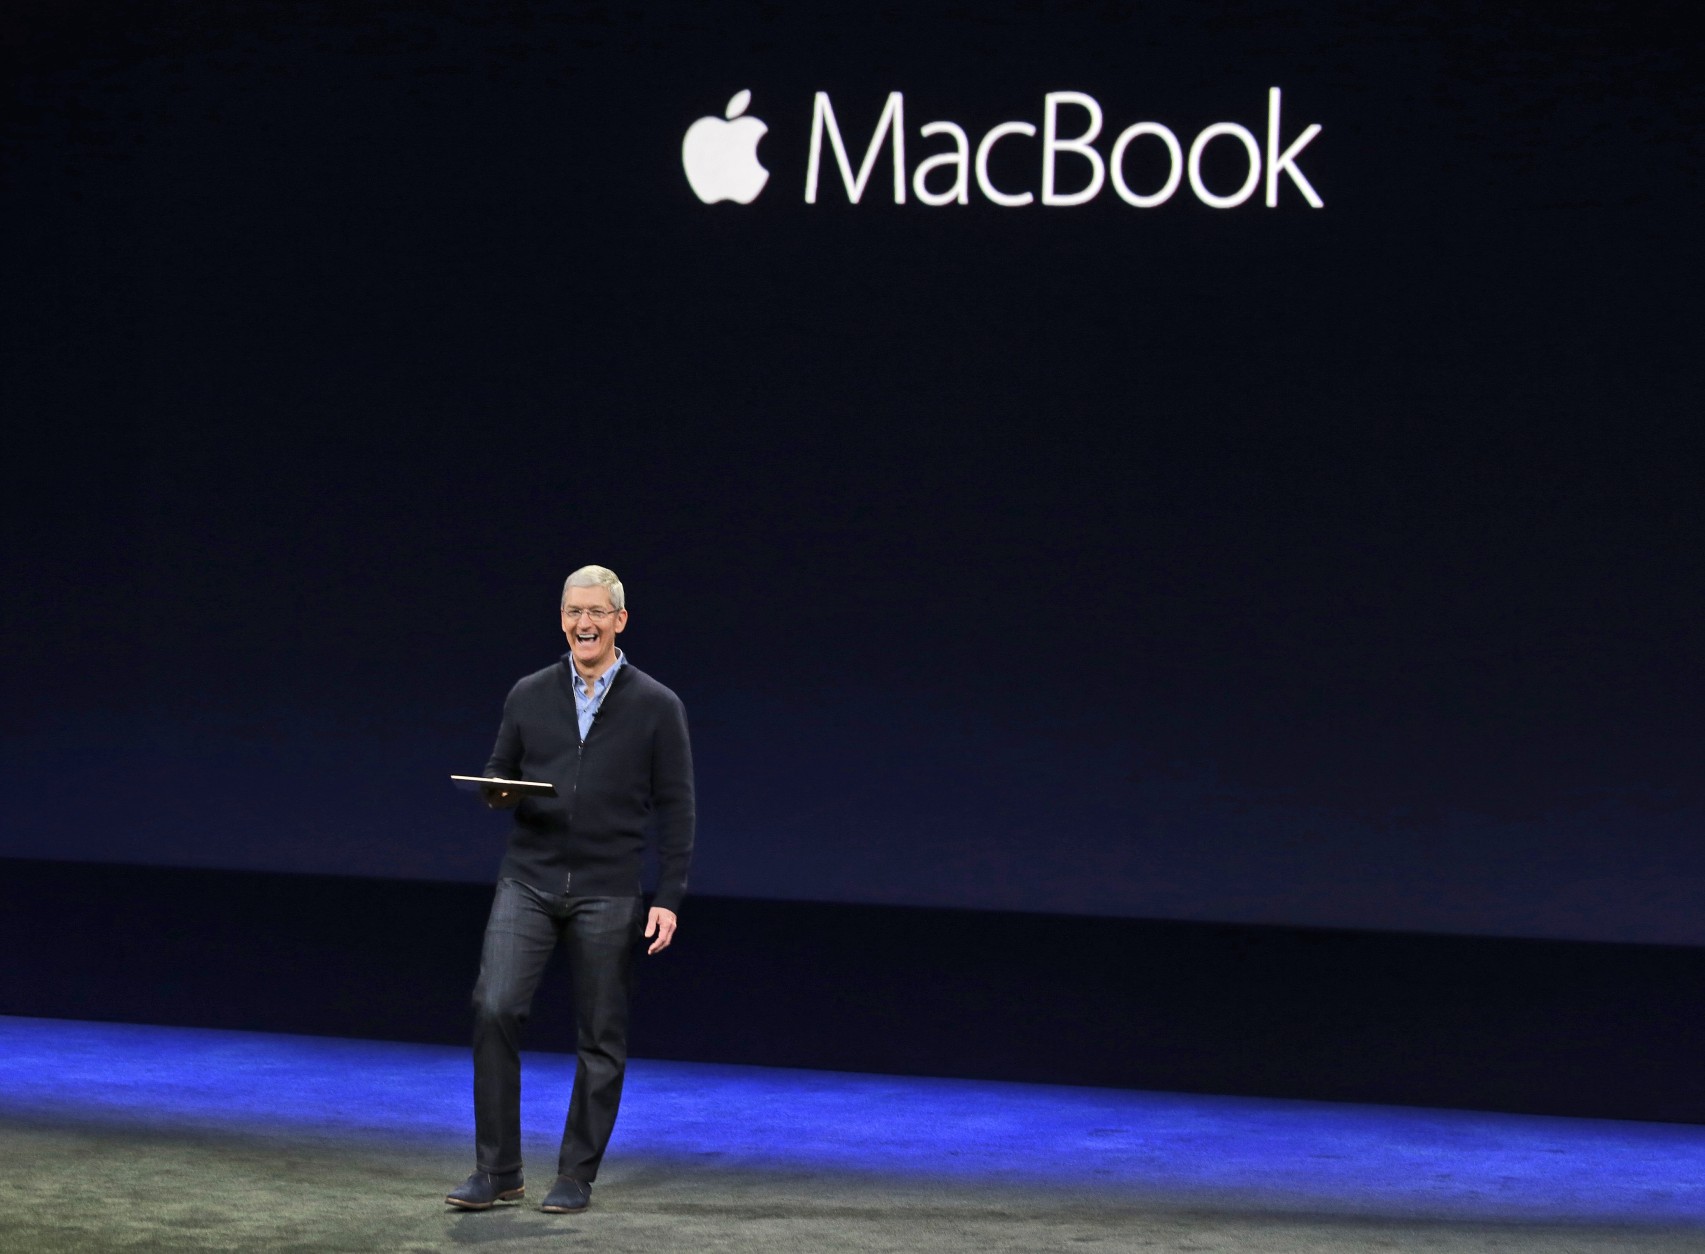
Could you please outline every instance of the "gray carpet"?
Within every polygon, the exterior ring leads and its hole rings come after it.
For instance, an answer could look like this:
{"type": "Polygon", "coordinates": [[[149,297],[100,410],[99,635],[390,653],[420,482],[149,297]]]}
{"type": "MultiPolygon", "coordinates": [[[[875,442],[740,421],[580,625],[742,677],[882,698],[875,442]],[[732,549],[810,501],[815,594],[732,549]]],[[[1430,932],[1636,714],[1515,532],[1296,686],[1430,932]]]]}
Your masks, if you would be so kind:
{"type": "MultiPolygon", "coordinates": [[[[1208,1208],[1189,1200],[1017,1182],[933,1182],[858,1175],[844,1170],[745,1170],[634,1156],[609,1163],[585,1215],[549,1217],[535,1208],[548,1177],[531,1181],[530,1200],[483,1213],[457,1213],[443,1206],[441,1194],[468,1170],[462,1150],[295,1134],[233,1134],[88,1124],[70,1127],[13,1118],[0,1123],[0,1157],[7,1165],[7,1204],[0,1212],[0,1250],[50,1254],[116,1250],[437,1251],[479,1246],[517,1252],[581,1246],[617,1254],[672,1254],[676,1251],[970,1252],[1100,1250],[1349,1254],[1353,1251],[1522,1252],[1705,1251],[1705,1231],[1695,1228],[1457,1222],[1414,1216],[1342,1216],[1208,1208]]],[[[535,1161],[548,1162],[552,1146],[530,1146],[535,1161]]]]}

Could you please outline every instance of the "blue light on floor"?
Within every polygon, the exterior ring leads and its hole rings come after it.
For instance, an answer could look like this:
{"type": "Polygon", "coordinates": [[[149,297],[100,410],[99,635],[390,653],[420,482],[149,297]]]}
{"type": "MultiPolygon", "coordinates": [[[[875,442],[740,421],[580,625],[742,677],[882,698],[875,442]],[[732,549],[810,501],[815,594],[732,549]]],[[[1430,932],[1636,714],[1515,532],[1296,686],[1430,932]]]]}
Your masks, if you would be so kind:
{"type": "MultiPolygon", "coordinates": [[[[1336,1214],[1705,1226],[1705,1127],[768,1069],[635,1060],[610,1162],[679,1159],[749,1171],[823,1170],[948,1182],[1018,1180],[1063,1190],[1092,1190],[1140,1203],[1336,1214]]],[[[449,1047],[0,1017],[0,1119],[48,1120],[459,1148],[470,1143],[468,1051],[449,1047]]],[[[572,1076],[571,1056],[529,1054],[524,1114],[530,1153],[554,1150],[572,1076]]]]}

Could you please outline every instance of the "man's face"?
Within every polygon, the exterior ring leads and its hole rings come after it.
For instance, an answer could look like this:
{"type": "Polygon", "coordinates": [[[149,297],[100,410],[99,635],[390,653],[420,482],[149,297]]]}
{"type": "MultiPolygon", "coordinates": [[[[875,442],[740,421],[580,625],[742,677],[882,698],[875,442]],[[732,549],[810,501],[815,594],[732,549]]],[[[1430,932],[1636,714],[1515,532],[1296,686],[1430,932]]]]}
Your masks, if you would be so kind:
{"type": "Polygon", "coordinates": [[[614,661],[617,635],[626,628],[627,611],[613,611],[608,588],[568,588],[562,611],[562,627],[577,665],[584,670],[600,672],[614,661]]]}

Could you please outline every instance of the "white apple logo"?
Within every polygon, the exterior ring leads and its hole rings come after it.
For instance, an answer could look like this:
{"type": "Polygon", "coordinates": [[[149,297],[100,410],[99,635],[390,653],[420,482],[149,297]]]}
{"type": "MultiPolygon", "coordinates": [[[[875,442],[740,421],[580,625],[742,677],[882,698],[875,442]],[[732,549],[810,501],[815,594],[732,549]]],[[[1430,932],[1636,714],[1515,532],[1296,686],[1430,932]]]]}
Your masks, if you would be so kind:
{"type": "Polygon", "coordinates": [[[688,128],[682,144],[682,161],[690,186],[703,203],[731,200],[743,205],[753,202],[768,181],[769,171],[758,162],[755,149],[769,127],[756,117],[740,116],[750,103],[751,91],[742,89],[729,100],[723,120],[712,116],[701,117],[688,128]]]}

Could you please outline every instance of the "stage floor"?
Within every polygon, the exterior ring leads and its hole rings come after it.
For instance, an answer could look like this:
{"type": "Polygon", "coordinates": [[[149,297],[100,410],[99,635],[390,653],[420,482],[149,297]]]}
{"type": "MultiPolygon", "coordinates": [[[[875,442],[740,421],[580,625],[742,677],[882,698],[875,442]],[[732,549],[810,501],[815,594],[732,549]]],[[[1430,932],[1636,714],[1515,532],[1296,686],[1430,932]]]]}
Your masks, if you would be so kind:
{"type": "Polygon", "coordinates": [[[525,1064],[529,1201],[482,1214],[453,1212],[440,1199],[472,1167],[467,1050],[394,1043],[0,1017],[0,1157],[6,1165],[0,1248],[10,1251],[171,1250],[446,1250],[491,1242],[517,1252],[580,1243],[604,1251],[985,1251],[989,1250],[1440,1251],[1705,1251],[1705,1127],[816,1072],[634,1060],[615,1141],[585,1215],[540,1214],[572,1074],[572,1057],[530,1053],[525,1064]]]}

